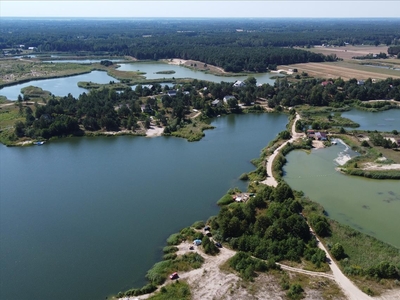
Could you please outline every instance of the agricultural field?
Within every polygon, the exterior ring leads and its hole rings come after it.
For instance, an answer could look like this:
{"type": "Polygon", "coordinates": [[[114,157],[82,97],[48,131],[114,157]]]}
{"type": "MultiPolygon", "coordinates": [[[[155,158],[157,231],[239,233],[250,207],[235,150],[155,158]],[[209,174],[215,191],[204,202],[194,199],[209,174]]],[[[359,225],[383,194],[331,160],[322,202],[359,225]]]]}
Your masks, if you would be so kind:
{"type": "Polygon", "coordinates": [[[319,78],[336,78],[340,77],[344,80],[348,80],[354,78],[361,80],[365,80],[369,78],[378,80],[385,79],[389,77],[396,78],[400,78],[400,71],[397,70],[381,68],[364,65],[359,64],[355,62],[338,61],[338,62],[310,63],[304,63],[282,66],[284,65],[278,66],[278,70],[288,71],[291,69],[297,69],[300,76],[304,71],[309,76],[319,78]]]}
{"type": "MultiPolygon", "coordinates": [[[[363,56],[370,54],[379,54],[380,52],[387,53],[388,49],[388,46],[384,46],[360,45],[354,46],[348,45],[341,47],[328,47],[316,46],[312,48],[308,48],[307,50],[315,53],[321,53],[325,55],[330,55],[335,54],[339,58],[346,60],[351,60],[352,57],[363,56]]],[[[302,49],[304,48],[299,48],[302,49]]]]}

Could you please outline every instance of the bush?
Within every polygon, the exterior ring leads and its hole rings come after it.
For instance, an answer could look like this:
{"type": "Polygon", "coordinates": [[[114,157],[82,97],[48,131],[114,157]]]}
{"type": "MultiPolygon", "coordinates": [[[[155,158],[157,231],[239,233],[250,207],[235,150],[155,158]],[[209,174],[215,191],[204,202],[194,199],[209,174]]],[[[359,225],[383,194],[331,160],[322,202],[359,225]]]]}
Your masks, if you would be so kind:
{"type": "Polygon", "coordinates": [[[302,299],[303,297],[303,291],[304,291],[300,284],[292,284],[289,289],[287,293],[287,296],[291,299],[302,299]]]}
{"type": "Polygon", "coordinates": [[[335,259],[340,260],[346,257],[343,246],[339,243],[337,243],[333,245],[331,249],[331,253],[335,259]]]}
{"type": "Polygon", "coordinates": [[[249,179],[249,177],[247,173],[243,173],[239,178],[241,180],[245,181],[249,179]]]}
{"type": "Polygon", "coordinates": [[[163,248],[163,253],[165,254],[177,252],[179,249],[177,247],[173,246],[167,246],[163,248]]]}
{"type": "Polygon", "coordinates": [[[225,194],[222,198],[217,201],[217,203],[220,207],[221,206],[227,205],[234,202],[234,201],[231,195],[227,194],[225,194]]]}
{"type": "Polygon", "coordinates": [[[204,250],[205,253],[211,255],[215,255],[219,253],[220,251],[218,247],[207,237],[209,236],[204,236],[202,240],[202,246],[204,250]]]}
{"type": "Polygon", "coordinates": [[[177,258],[177,254],[173,253],[170,253],[166,254],[163,256],[163,260],[173,260],[177,258]]]}
{"type": "Polygon", "coordinates": [[[168,237],[167,242],[168,245],[176,245],[180,244],[183,240],[180,234],[179,233],[175,233],[173,234],[169,236],[171,237],[168,237]]]}
{"type": "Polygon", "coordinates": [[[196,229],[203,229],[201,228],[205,227],[205,222],[203,221],[197,221],[191,226],[194,227],[196,229]]]}

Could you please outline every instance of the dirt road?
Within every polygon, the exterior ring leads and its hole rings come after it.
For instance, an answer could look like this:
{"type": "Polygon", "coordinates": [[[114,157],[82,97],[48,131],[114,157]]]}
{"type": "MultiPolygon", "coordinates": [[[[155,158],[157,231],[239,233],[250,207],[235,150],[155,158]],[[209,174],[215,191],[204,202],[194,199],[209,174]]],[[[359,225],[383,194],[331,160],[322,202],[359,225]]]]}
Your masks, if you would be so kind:
{"type": "Polygon", "coordinates": [[[267,175],[268,177],[263,181],[261,183],[271,186],[275,187],[279,184],[273,176],[272,169],[273,162],[276,157],[282,148],[288,143],[292,143],[296,140],[300,138],[302,138],[306,135],[303,133],[297,133],[295,129],[296,127],[296,123],[300,118],[299,114],[297,113],[296,112],[296,117],[293,123],[291,132],[292,136],[292,138],[284,143],[276,149],[273,153],[268,159],[266,165],[267,175]]]}

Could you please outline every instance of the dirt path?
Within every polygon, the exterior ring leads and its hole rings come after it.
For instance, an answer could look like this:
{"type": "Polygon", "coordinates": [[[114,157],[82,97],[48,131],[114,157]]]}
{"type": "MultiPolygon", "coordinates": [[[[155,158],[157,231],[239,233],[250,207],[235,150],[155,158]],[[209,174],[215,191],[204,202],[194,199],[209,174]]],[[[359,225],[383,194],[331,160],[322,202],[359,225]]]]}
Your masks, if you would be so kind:
{"type": "Polygon", "coordinates": [[[293,272],[295,272],[311,276],[315,276],[327,278],[333,280],[335,280],[334,276],[331,274],[326,273],[322,272],[318,272],[310,271],[302,269],[292,267],[278,263],[275,263],[281,267],[281,269],[293,272]]]}
{"type": "Polygon", "coordinates": [[[297,133],[295,129],[296,127],[296,122],[300,119],[300,115],[296,112],[296,117],[293,123],[291,132],[292,136],[292,138],[284,143],[276,149],[273,153],[268,159],[266,165],[267,175],[268,177],[263,181],[261,183],[271,186],[275,187],[279,184],[273,176],[272,169],[273,162],[275,158],[283,147],[288,143],[292,143],[296,140],[305,136],[305,134],[303,133],[297,133]]]}
{"type": "Polygon", "coordinates": [[[196,112],[193,116],[192,116],[189,118],[193,119],[199,116],[200,114],[201,116],[201,111],[196,112]]]}
{"type": "Polygon", "coordinates": [[[330,255],[324,246],[316,236],[318,243],[318,247],[325,252],[328,259],[330,268],[332,271],[334,279],[341,288],[347,297],[352,300],[371,300],[374,299],[364,293],[352,282],[345,276],[330,255]]]}

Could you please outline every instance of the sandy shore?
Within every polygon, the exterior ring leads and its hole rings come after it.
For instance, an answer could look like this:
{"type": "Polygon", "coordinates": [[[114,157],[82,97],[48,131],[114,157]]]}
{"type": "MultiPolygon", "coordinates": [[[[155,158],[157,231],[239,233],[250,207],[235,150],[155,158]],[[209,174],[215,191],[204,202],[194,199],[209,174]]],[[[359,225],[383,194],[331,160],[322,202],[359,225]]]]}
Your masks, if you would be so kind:
{"type": "Polygon", "coordinates": [[[220,74],[229,74],[222,69],[222,68],[212,65],[206,64],[203,62],[192,60],[185,60],[177,58],[173,58],[173,59],[164,60],[169,64],[178,65],[183,65],[189,67],[191,67],[197,70],[204,71],[209,71],[209,72],[217,75],[220,74]],[[196,65],[196,67],[193,66],[196,65]]]}
{"type": "Polygon", "coordinates": [[[163,134],[164,128],[162,127],[152,126],[151,125],[149,129],[147,129],[146,133],[146,137],[152,137],[161,136],[163,134]]]}
{"type": "Polygon", "coordinates": [[[313,139],[312,144],[313,148],[318,149],[325,148],[325,146],[323,142],[324,141],[314,140],[313,139]]]}

